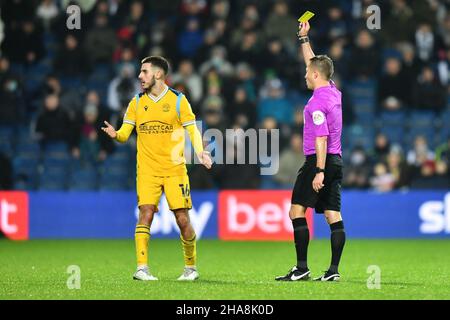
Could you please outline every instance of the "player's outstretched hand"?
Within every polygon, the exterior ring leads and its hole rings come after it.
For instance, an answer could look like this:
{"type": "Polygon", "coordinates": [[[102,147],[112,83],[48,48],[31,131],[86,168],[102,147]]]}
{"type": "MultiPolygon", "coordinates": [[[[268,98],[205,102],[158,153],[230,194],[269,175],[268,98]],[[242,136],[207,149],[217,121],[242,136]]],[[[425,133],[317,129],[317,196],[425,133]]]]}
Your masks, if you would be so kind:
{"type": "Polygon", "coordinates": [[[210,169],[212,166],[212,160],[208,151],[203,151],[199,153],[198,156],[199,159],[201,164],[203,165],[208,169],[210,169]]]}
{"type": "Polygon", "coordinates": [[[104,121],[104,124],[107,126],[101,128],[104,132],[108,134],[109,136],[110,137],[114,139],[117,137],[117,133],[115,129],[106,121],[104,121]]]}
{"type": "Polygon", "coordinates": [[[299,25],[299,29],[298,33],[299,37],[307,36],[310,29],[310,26],[309,22],[300,22],[299,25]]]}

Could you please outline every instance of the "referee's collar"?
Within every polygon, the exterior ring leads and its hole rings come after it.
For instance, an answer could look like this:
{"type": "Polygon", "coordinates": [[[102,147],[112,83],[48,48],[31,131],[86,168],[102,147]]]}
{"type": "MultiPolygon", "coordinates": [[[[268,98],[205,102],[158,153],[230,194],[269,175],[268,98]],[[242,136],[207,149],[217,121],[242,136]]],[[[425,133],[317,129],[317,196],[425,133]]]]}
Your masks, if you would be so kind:
{"type": "Polygon", "coordinates": [[[333,87],[335,87],[335,85],[333,81],[331,79],[328,84],[329,85],[322,86],[318,88],[314,89],[313,93],[315,93],[324,89],[329,89],[333,87]]]}

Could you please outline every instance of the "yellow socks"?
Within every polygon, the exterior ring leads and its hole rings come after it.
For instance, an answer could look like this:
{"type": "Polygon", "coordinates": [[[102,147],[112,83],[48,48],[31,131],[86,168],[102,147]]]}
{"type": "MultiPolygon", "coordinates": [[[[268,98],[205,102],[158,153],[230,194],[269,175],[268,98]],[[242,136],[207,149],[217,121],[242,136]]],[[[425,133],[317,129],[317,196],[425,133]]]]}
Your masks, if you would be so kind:
{"type": "Polygon", "coordinates": [[[149,226],[145,225],[139,225],[139,223],[136,227],[135,232],[135,239],[136,249],[137,263],[138,267],[141,266],[147,266],[148,264],[148,244],[150,237],[150,230],[149,226]]]}
{"type": "Polygon", "coordinates": [[[188,240],[184,239],[180,234],[181,243],[182,243],[184,258],[186,268],[187,267],[195,267],[196,265],[196,235],[194,234],[193,238],[188,240]]]}

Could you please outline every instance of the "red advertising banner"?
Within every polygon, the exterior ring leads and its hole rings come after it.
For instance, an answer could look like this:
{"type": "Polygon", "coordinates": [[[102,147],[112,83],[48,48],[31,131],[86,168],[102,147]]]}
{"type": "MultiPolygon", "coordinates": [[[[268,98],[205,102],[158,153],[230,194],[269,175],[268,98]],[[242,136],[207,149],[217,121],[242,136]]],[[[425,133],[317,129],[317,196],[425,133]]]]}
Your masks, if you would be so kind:
{"type": "MultiPolygon", "coordinates": [[[[289,211],[291,203],[291,191],[281,190],[262,191],[244,190],[237,191],[225,191],[219,192],[218,220],[219,238],[223,240],[278,240],[280,241],[293,240],[293,230],[292,223],[289,217],[289,211]]],[[[311,239],[313,236],[313,217],[312,210],[308,209],[307,214],[307,218],[311,239]]]]}
{"type": "Polygon", "coordinates": [[[28,194],[25,192],[18,192],[15,191],[11,192],[0,192],[0,229],[7,238],[14,240],[24,240],[28,239],[29,233],[29,217],[28,194]]]}

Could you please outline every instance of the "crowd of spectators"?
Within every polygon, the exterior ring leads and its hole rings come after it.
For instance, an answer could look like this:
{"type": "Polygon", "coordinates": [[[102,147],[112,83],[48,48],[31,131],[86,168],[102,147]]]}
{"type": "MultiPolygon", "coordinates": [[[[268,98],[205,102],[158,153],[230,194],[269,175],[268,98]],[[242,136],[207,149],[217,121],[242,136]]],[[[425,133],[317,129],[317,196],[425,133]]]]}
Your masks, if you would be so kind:
{"type": "MultiPolygon", "coordinates": [[[[164,55],[171,63],[171,74],[168,79],[168,85],[186,94],[198,119],[203,121],[203,129],[216,128],[223,132],[227,129],[280,129],[280,148],[279,172],[273,176],[261,176],[258,164],[217,165],[208,173],[200,166],[189,166],[192,188],[290,188],[304,159],[302,144],[303,108],[310,95],[304,80],[305,67],[296,35],[299,15],[307,9],[317,14],[311,21],[310,39],[316,54],[328,54],[335,62],[334,80],[343,92],[344,135],[349,127],[358,123],[356,106],[351,104],[349,84],[355,82],[372,82],[377,113],[401,111],[406,115],[413,111],[427,111],[443,121],[442,127],[449,127],[450,65],[450,2],[443,0],[408,1],[404,0],[320,0],[179,0],[163,1],[85,0],[81,1],[53,0],[1,0],[0,37],[0,126],[14,126],[42,145],[57,141],[66,143],[72,158],[98,167],[118,149],[118,144],[106,138],[99,128],[105,119],[119,127],[128,102],[140,89],[137,79],[141,58],[150,55],[164,55]],[[80,29],[68,30],[66,9],[71,3],[81,6],[80,29]],[[374,3],[381,8],[381,29],[368,30],[365,22],[370,14],[366,9],[374,3]]],[[[448,136],[439,140],[427,141],[427,136],[419,135],[410,142],[392,142],[387,134],[377,133],[371,145],[343,145],[345,169],[344,187],[371,189],[382,191],[411,188],[450,188],[450,140],[448,136]]],[[[4,153],[1,157],[1,188],[14,188],[13,167],[6,164],[9,156],[4,153]]]]}

